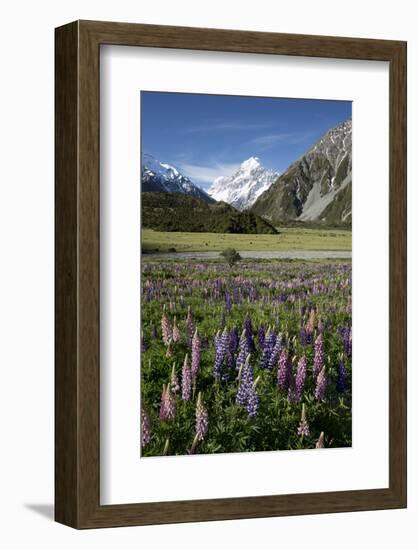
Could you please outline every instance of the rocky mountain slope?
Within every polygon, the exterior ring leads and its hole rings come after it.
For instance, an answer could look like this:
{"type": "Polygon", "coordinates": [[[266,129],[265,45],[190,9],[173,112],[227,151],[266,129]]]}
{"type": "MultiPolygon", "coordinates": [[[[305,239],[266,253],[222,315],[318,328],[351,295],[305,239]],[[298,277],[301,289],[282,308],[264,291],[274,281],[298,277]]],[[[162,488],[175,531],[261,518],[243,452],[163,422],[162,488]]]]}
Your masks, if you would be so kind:
{"type": "Polygon", "coordinates": [[[214,201],[205,191],[197,186],[187,177],[180,173],[178,169],[169,164],[160,162],[151,155],[146,153],[142,155],[141,179],[142,183],[142,192],[160,192],[179,193],[189,195],[202,200],[208,203],[213,203],[214,201]]]}
{"type": "Polygon", "coordinates": [[[308,152],[295,162],[264,192],[258,198],[252,208],[253,211],[275,225],[293,221],[350,226],[352,218],[352,125],[351,120],[347,120],[327,132],[308,152]]]}
{"type": "Polygon", "coordinates": [[[257,157],[251,157],[243,162],[233,176],[223,176],[216,179],[208,190],[208,194],[216,200],[225,202],[240,210],[244,210],[251,207],[259,196],[269,188],[272,183],[276,180],[279,174],[273,170],[269,170],[262,166],[257,157]]]}

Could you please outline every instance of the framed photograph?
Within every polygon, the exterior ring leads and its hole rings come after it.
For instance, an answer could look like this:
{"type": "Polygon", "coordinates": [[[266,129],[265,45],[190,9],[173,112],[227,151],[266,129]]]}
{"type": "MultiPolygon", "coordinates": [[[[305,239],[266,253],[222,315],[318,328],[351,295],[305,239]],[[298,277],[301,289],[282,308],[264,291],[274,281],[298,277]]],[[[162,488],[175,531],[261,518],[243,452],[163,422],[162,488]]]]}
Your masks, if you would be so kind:
{"type": "Polygon", "coordinates": [[[76,529],[399,508],[406,507],[406,42],[85,21],[76,21],[56,29],[56,520],[76,529]]]}

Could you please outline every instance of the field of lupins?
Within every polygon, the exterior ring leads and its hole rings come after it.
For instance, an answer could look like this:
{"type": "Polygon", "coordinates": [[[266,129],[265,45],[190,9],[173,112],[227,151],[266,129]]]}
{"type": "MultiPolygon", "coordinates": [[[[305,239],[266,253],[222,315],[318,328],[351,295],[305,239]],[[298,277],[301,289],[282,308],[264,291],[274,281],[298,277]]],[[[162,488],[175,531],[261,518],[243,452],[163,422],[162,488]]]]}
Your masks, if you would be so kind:
{"type": "Polygon", "coordinates": [[[352,346],[351,319],[351,263],[338,261],[316,262],[312,261],[244,260],[231,269],[221,261],[203,261],[152,260],[144,256],[142,262],[142,283],[141,454],[147,456],[321,448],[351,446],[351,368],[352,346]]]}

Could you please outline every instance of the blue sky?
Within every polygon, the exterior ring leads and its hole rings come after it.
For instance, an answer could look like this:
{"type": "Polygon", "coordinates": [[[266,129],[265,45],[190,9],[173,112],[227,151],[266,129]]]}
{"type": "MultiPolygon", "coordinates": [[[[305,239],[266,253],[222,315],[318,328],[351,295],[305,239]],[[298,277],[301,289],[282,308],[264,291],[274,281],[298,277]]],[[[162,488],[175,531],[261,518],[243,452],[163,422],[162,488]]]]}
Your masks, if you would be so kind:
{"type": "Polygon", "coordinates": [[[244,160],[252,156],[258,157],[264,166],[282,172],[313,145],[328,129],[351,117],[351,101],[341,101],[269,98],[157,92],[141,92],[141,120],[142,152],[151,154],[159,160],[174,165],[195,183],[207,189],[216,177],[232,174],[244,160]]]}

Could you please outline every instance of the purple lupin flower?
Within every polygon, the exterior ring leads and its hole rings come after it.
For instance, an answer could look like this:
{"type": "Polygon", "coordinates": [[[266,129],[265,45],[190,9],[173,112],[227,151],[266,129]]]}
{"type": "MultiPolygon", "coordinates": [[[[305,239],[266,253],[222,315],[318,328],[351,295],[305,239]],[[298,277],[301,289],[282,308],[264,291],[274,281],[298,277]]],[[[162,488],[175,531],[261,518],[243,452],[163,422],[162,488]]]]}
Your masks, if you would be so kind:
{"type": "Polygon", "coordinates": [[[300,330],[300,341],[302,346],[305,347],[310,344],[312,343],[312,334],[306,327],[302,326],[300,330]]]}
{"type": "Polygon", "coordinates": [[[259,399],[256,390],[256,384],[253,379],[253,369],[250,363],[250,355],[248,355],[244,364],[239,374],[239,386],[236,398],[236,402],[241,406],[245,407],[249,417],[254,417],[257,413],[259,403],[259,399]]]}
{"type": "Polygon", "coordinates": [[[352,352],[352,334],[351,330],[349,326],[348,326],[343,329],[343,333],[342,333],[344,352],[348,358],[351,358],[352,352]]]}
{"type": "Polygon", "coordinates": [[[259,347],[260,350],[263,351],[264,344],[265,338],[265,329],[263,325],[260,325],[258,329],[257,335],[259,347]]]}
{"type": "Polygon", "coordinates": [[[270,370],[274,369],[277,364],[282,348],[283,338],[281,333],[279,333],[276,338],[275,344],[270,355],[268,363],[268,369],[270,370]]]}
{"type": "Polygon", "coordinates": [[[278,363],[277,379],[277,383],[278,387],[285,391],[289,389],[290,383],[290,379],[291,367],[292,367],[288,352],[286,349],[281,351],[278,363]]]}
{"type": "Polygon", "coordinates": [[[240,370],[243,365],[245,364],[246,358],[249,353],[249,348],[248,343],[246,337],[245,329],[244,328],[240,339],[239,342],[238,354],[236,360],[236,370],[240,370]]]}
{"type": "Polygon", "coordinates": [[[216,335],[214,340],[215,348],[215,357],[213,371],[214,376],[219,380],[222,376],[222,369],[226,351],[224,344],[224,340],[220,334],[219,330],[216,335]]]}
{"type": "Polygon", "coordinates": [[[165,312],[165,306],[164,309],[163,314],[161,320],[162,338],[165,345],[168,346],[169,343],[172,338],[172,326],[165,312]]]}
{"type": "Polygon", "coordinates": [[[175,394],[179,392],[180,388],[177,374],[176,372],[175,363],[174,363],[172,368],[170,381],[171,387],[172,392],[175,394]]]}
{"type": "Polygon", "coordinates": [[[298,427],[297,432],[299,436],[304,436],[308,437],[310,435],[310,431],[309,426],[306,415],[306,411],[305,404],[303,404],[302,407],[301,419],[298,427]]]}
{"type": "Polygon", "coordinates": [[[170,384],[166,385],[168,386],[163,385],[163,390],[161,396],[160,414],[159,415],[161,420],[165,421],[174,420],[176,413],[176,404],[175,399],[172,393],[171,394],[170,384]]]}
{"type": "Polygon", "coordinates": [[[235,354],[238,349],[239,342],[239,338],[237,329],[238,328],[234,327],[230,330],[229,335],[229,347],[231,354],[235,354]]]}
{"type": "Polygon", "coordinates": [[[205,437],[207,433],[208,429],[208,413],[202,401],[201,392],[199,392],[197,400],[196,411],[196,424],[195,422],[196,437],[198,441],[202,441],[205,437]]]}
{"type": "Polygon", "coordinates": [[[321,432],[319,437],[316,443],[315,447],[318,449],[319,448],[323,448],[325,447],[324,442],[324,432],[321,432]]]}
{"type": "Polygon", "coordinates": [[[225,307],[226,311],[230,312],[232,305],[230,293],[226,291],[225,294],[224,299],[225,303],[225,307]]]}
{"type": "Polygon", "coordinates": [[[264,344],[263,349],[261,360],[261,365],[260,363],[261,368],[265,369],[269,368],[269,363],[270,357],[273,351],[276,341],[276,333],[269,327],[265,336],[264,344]]]}
{"type": "Polygon", "coordinates": [[[191,375],[194,382],[197,376],[198,371],[200,366],[201,352],[201,344],[200,339],[198,335],[198,329],[196,329],[192,340],[192,344],[191,367],[191,375]]]}
{"type": "Polygon", "coordinates": [[[325,366],[324,365],[317,377],[316,383],[315,394],[315,399],[318,401],[323,401],[324,399],[327,386],[328,382],[328,377],[325,366]]]}
{"type": "Polygon", "coordinates": [[[314,376],[317,377],[321,371],[323,367],[324,363],[324,347],[323,336],[321,332],[316,339],[315,344],[314,366],[313,368],[314,376]]]}
{"type": "Polygon", "coordinates": [[[141,410],[141,444],[142,448],[145,448],[149,443],[151,438],[150,423],[148,414],[147,414],[143,408],[141,410]]]}
{"type": "Polygon", "coordinates": [[[192,383],[191,371],[188,356],[188,354],[186,354],[183,365],[182,370],[181,376],[182,388],[182,400],[188,401],[191,399],[192,383]]]}
{"type": "Polygon", "coordinates": [[[337,370],[337,374],[336,389],[338,393],[342,394],[344,393],[346,389],[346,385],[347,371],[344,364],[343,358],[341,357],[338,364],[337,370]]]}
{"type": "Polygon", "coordinates": [[[180,331],[178,326],[177,324],[176,317],[174,317],[174,322],[172,332],[172,339],[174,343],[178,343],[180,341],[181,337],[180,331]]]}
{"type": "Polygon", "coordinates": [[[296,401],[300,401],[303,395],[306,378],[307,372],[307,360],[304,354],[300,359],[298,363],[296,375],[295,380],[295,397],[296,401]]]}
{"type": "Polygon", "coordinates": [[[191,306],[188,306],[188,310],[187,315],[186,322],[188,337],[188,342],[191,347],[193,337],[195,332],[195,327],[193,319],[191,310],[191,306]]]}
{"type": "Polygon", "coordinates": [[[253,330],[252,323],[249,315],[247,312],[244,322],[244,327],[248,343],[249,349],[250,352],[254,351],[254,347],[253,330]]]}

